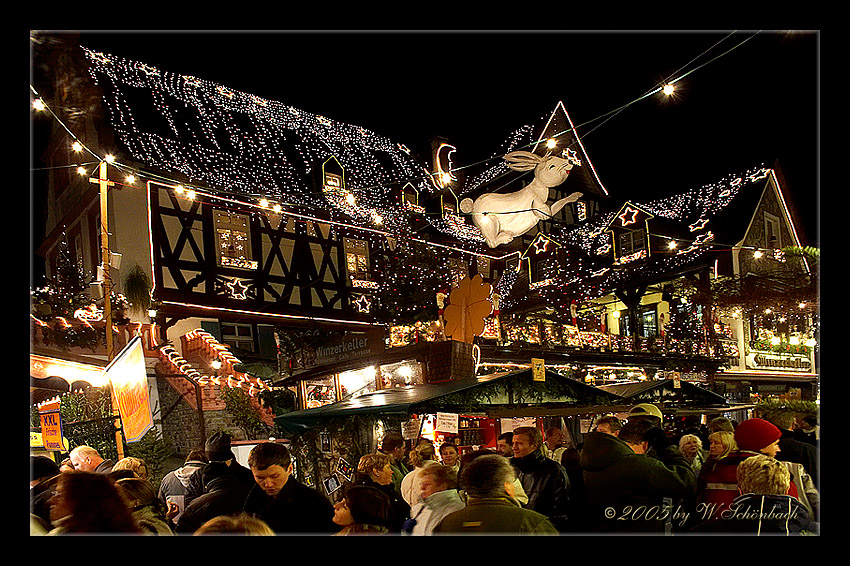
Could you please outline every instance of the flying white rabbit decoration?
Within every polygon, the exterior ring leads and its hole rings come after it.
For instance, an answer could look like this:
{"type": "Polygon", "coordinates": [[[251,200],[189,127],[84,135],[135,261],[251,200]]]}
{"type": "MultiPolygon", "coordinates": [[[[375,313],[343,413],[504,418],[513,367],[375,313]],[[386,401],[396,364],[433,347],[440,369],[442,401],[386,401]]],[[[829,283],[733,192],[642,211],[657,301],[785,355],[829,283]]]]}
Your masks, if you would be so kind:
{"type": "Polygon", "coordinates": [[[577,192],[548,205],[549,189],[560,185],[566,180],[573,165],[579,162],[574,158],[566,159],[549,154],[542,156],[526,151],[515,151],[503,156],[510,168],[519,171],[534,170],[534,180],[525,187],[515,192],[506,194],[486,193],[474,200],[467,198],[460,202],[461,212],[471,213],[473,222],[481,231],[489,247],[493,248],[511,241],[516,237],[527,232],[541,220],[549,219],[562,209],[566,204],[576,201],[583,193],[577,192]]]}

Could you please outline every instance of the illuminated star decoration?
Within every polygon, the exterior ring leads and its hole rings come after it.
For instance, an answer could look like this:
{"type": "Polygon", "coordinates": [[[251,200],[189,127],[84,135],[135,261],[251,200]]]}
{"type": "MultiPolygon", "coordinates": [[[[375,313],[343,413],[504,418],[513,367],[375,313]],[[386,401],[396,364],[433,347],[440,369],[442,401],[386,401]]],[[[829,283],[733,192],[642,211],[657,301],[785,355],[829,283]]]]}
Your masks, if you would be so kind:
{"type": "Polygon", "coordinates": [[[247,299],[246,298],[247,286],[243,284],[241,280],[233,279],[226,282],[226,286],[230,289],[231,298],[243,300],[247,299]]]}
{"type": "Polygon", "coordinates": [[[548,249],[549,240],[544,237],[540,237],[535,240],[534,245],[536,254],[545,253],[548,249]]]}
{"type": "Polygon", "coordinates": [[[581,166],[581,161],[578,156],[577,152],[571,149],[567,148],[562,152],[562,156],[566,159],[571,163],[578,166],[581,166]]]}
{"type": "Polygon", "coordinates": [[[621,220],[621,226],[625,227],[636,222],[639,211],[629,206],[618,218],[621,220]],[[627,218],[627,215],[631,215],[631,218],[627,218]]]}
{"type": "Polygon", "coordinates": [[[355,302],[360,313],[369,313],[371,308],[371,303],[366,295],[361,295],[355,302]]]}

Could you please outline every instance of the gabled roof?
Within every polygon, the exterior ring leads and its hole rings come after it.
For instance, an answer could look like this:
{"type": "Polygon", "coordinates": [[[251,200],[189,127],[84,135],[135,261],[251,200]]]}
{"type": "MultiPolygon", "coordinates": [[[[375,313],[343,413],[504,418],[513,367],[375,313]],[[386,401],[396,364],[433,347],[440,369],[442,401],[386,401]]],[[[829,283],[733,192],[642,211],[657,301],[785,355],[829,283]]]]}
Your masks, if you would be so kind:
{"type": "Polygon", "coordinates": [[[545,150],[546,140],[553,139],[557,141],[557,152],[562,152],[568,150],[576,152],[580,165],[572,169],[568,178],[559,189],[565,194],[570,194],[574,192],[581,192],[585,195],[608,196],[608,192],[602,183],[590,159],[573,122],[568,114],[562,101],[559,101],[554,110],[537,136],[537,141],[530,151],[534,152],[545,150]]]}
{"type": "Polygon", "coordinates": [[[354,398],[316,408],[286,413],[275,418],[276,422],[289,434],[298,433],[333,418],[370,414],[399,415],[434,412],[455,412],[464,413],[485,412],[489,409],[530,406],[594,406],[618,403],[619,396],[559,374],[551,370],[546,370],[546,382],[533,382],[531,368],[521,370],[466,379],[377,391],[354,398]]]}
{"type": "Polygon", "coordinates": [[[705,406],[718,405],[726,406],[727,402],[723,396],[687,381],[681,381],[679,389],[675,387],[674,379],[657,380],[599,386],[600,389],[618,396],[622,403],[633,404],[643,403],[666,404],[674,406],[701,405],[705,406]]]}
{"type": "MultiPolygon", "coordinates": [[[[536,127],[528,126],[516,130],[507,143],[476,173],[469,173],[460,193],[482,192],[485,186],[493,185],[502,187],[526,174],[508,168],[502,157],[511,151],[524,150],[542,155],[549,151],[545,144],[550,139],[557,139],[557,147],[551,151],[558,154],[568,151],[573,152],[580,164],[572,168],[568,179],[556,189],[564,194],[579,192],[588,196],[605,197],[609,196],[594,167],[575,127],[564,106],[563,102],[559,101],[553,111],[540,119],[536,127]]],[[[469,167],[470,171],[475,171],[477,167],[469,167]]]]}

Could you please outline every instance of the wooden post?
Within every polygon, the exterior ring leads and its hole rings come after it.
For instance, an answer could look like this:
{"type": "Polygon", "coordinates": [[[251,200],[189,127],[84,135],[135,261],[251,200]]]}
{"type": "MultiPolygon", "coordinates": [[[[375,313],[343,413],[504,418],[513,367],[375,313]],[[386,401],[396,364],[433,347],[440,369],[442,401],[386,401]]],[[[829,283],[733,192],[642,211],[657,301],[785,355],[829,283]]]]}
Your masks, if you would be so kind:
{"type": "MultiPolygon", "coordinates": [[[[101,260],[103,275],[104,315],[107,363],[111,362],[115,356],[113,343],[112,326],[110,266],[110,256],[108,234],[108,187],[114,184],[108,180],[106,161],[101,161],[99,167],[97,178],[91,178],[90,182],[99,184],[100,192],[101,249],[101,260]]],[[[115,437],[119,459],[124,457],[124,448],[121,433],[120,415],[113,389],[110,382],[109,387],[116,427],[115,437]]]]}

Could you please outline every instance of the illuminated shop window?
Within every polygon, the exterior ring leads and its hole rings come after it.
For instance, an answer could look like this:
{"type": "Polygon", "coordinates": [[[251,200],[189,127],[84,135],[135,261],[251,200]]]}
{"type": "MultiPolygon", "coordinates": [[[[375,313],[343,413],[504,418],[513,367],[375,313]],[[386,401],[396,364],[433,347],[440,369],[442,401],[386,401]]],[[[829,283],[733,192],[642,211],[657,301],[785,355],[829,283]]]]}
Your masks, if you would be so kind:
{"type": "Polygon", "coordinates": [[[234,267],[244,269],[256,269],[258,265],[257,261],[252,260],[250,241],[250,225],[248,216],[223,210],[215,210],[213,214],[215,230],[217,255],[219,260],[219,265],[226,267],[234,267]]]}
{"type": "Polygon", "coordinates": [[[333,403],[337,401],[335,381],[333,374],[323,379],[319,379],[305,380],[304,384],[305,388],[306,402],[306,408],[314,408],[333,403]]]}
{"type": "Polygon", "coordinates": [[[375,366],[370,366],[362,369],[343,372],[338,375],[342,400],[359,396],[377,390],[378,386],[376,380],[376,370],[375,366]]]}

